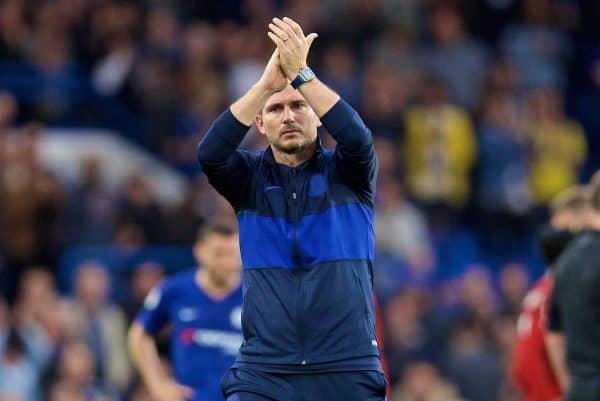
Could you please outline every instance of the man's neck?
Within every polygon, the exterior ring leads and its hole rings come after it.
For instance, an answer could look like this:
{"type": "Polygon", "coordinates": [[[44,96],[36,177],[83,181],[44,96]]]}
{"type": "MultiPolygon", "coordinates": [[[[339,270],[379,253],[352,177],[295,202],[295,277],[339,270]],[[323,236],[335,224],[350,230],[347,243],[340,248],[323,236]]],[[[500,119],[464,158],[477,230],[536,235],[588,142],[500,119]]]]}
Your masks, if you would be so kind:
{"type": "Polygon", "coordinates": [[[275,161],[280,164],[293,168],[297,167],[309,160],[315,154],[317,145],[317,140],[308,146],[303,151],[296,153],[291,154],[283,152],[279,150],[272,146],[271,147],[275,161]]]}
{"type": "Polygon", "coordinates": [[[218,282],[212,278],[206,269],[198,269],[195,275],[195,281],[198,286],[211,297],[216,298],[221,298],[226,296],[233,290],[239,286],[240,280],[239,274],[233,274],[228,277],[222,282],[218,282]]]}

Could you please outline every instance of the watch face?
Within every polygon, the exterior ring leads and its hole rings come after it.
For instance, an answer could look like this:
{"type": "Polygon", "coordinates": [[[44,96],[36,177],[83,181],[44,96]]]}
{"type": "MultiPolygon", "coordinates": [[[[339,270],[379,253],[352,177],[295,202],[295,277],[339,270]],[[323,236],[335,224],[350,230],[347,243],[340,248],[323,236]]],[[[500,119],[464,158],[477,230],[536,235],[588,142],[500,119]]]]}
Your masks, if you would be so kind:
{"type": "Polygon", "coordinates": [[[301,69],[301,70],[299,74],[301,76],[302,80],[307,81],[312,80],[314,77],[315,76],[313,71],[309,68],[308,67],[301,69]]]}

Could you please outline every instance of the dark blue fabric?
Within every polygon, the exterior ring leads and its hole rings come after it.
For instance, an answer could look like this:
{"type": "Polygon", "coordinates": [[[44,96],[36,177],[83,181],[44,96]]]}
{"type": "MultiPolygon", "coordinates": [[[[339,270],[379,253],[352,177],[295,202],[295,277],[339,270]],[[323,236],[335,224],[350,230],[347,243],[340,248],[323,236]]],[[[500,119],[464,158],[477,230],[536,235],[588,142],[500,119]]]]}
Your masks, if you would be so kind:
{"type": "Polygon", "coordinates": [[[226,400],[241,401],[384,401],[386,393],[386,380],[382,373],[378,371],[336,372],[312,374],[296,374],[284,375],[233,368],[226,373],[222,380],[222,389],[226,400]]]}
{"type": "Polygon", "coordinates": [[[373,359],[379,356],[375,333],[375,322],[373,306],[372,263],[374,256],[373,212],[377,164],[371,133],[354,110],[345,101],[340,101],[320,119],[338,144],[334,151],[322,149],[319,142],[313,157],[300,166],[292,167],[276,163],[271,147],[255,155],[236,149],[248,129],[237,121],[229,110],[224,112],[213,124],[200,143],[198,149],[198,159],[211,184],[229,201],[236,211],[239,224],[242,259],[244,268],[243,289],[244,296],[242,321],[244,338],[236,363],[247,364],[270,370],[287,364],[286,371],[304,372],[317,370],[327,372],[349,369],[373,369],[373,359]],[[365,362],[357,367],[350,360],[365,362]]]}

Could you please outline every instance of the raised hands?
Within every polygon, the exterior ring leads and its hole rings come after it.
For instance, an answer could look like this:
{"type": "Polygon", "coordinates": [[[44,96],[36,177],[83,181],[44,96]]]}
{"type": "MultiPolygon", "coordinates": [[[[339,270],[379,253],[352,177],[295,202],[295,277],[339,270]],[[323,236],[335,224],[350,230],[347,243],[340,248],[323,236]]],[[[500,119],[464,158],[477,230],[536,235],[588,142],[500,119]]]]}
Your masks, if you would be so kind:
{"type": "Polygon", "coordinates": [[[276,48],[272,54],[259,81],[262,86],[269,91],[276,92],[284,89],[288,82],[286,77],[282,71],[281,66],[279,55],[279,48],[276,48]]]}
{"type": "Polygon", "coordinates": [[[294,79],[299,73],[301,68],[307,65],[307,56],[311,45],[318,35],[315,32],[305,36],[300,25],[290,18],[284,16],[283,20],[275,17],[269,25],[270,32],[268,32],[268,36],[275,44],[279,53],[280,67],[283,72],[290,81],[294,79]]]}

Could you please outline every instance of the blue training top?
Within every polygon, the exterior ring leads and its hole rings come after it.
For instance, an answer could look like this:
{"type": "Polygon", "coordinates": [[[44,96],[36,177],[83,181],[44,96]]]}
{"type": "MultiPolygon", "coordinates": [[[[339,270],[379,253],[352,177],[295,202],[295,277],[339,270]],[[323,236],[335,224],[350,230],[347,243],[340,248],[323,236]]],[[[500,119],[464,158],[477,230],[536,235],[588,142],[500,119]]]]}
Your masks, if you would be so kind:
{"type": "Polygon", "coordinates": [[[201,167],[211,183],[235,208],[239,225],[243,272],[244,301],[242,322],[244,339],[235,365],[259,370],[288,373],[363,370],[381,370],[375,331],[372,284],[372,265],[374,257],[373,211],[377,164],[371,133],[355,111],[345,101],[341,100],[320,119],[338,144],[335,151],[325,150],[318,146],[315,155],[301,166],[294,168],[276,163],[271,148],[257,154],[237,149],[249,127],[242,124],[227,109],[212,125],[198,146],[198,156],[201,167]]]}
{"type": "Polygon", "coordinates": [[[192,269],[176,275],[167,279],[149,294],[142,309],[137,316],[137,320],[148,334],[155,335],[169,324],[173,325],[170,340],[171,357],[175,379],[180,383],[194,389],[195,393],[194,401],[223,401],[220,389],[220,381],[224,373],[233,363],[242,340],[241,323],[242,291],[241,286],[222,299],[214,299],[207,295],[197,284],[195,280],[196,269],[192,269]]]}

